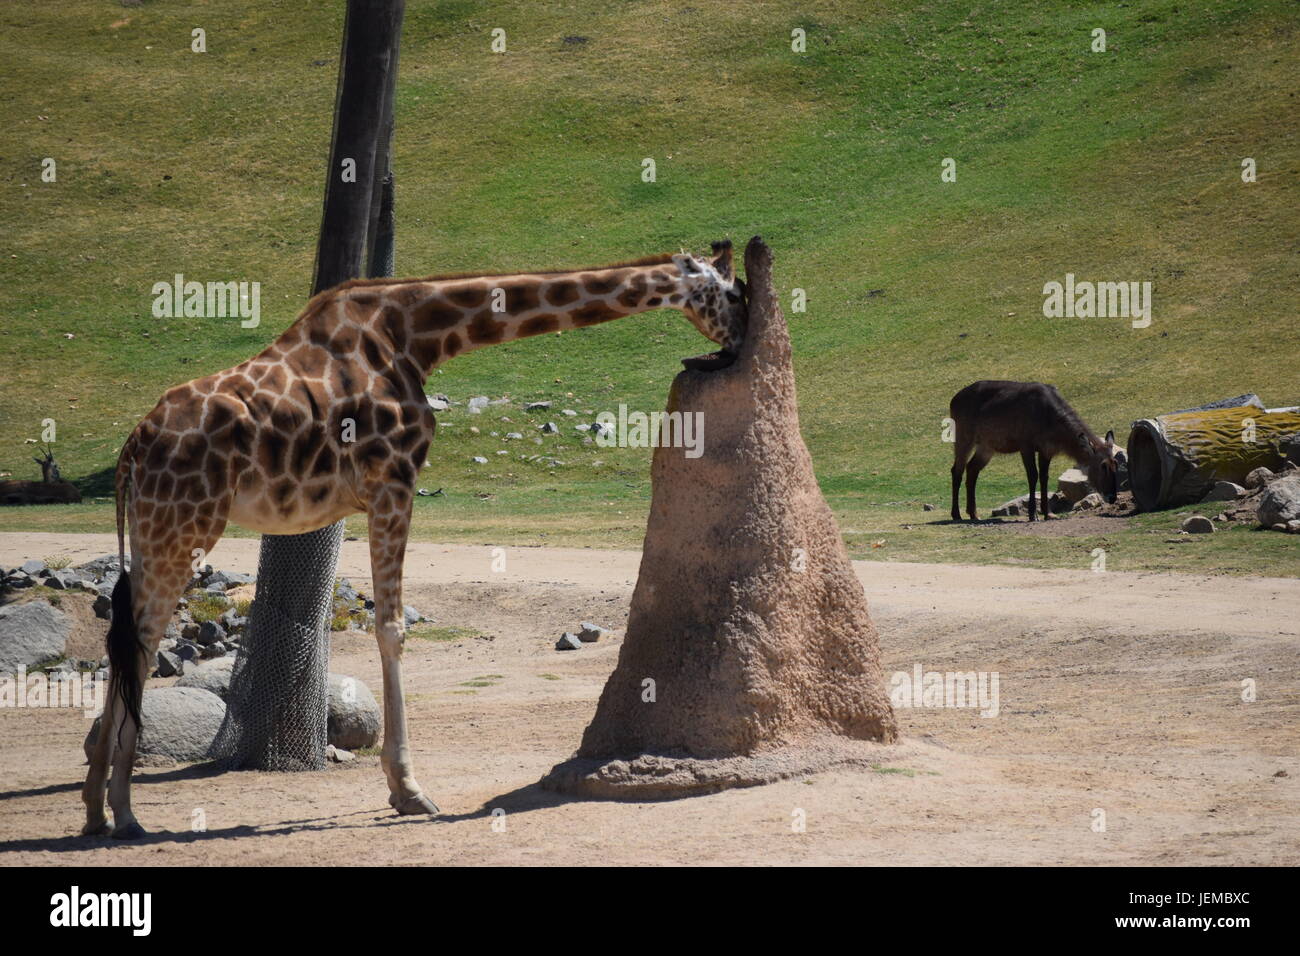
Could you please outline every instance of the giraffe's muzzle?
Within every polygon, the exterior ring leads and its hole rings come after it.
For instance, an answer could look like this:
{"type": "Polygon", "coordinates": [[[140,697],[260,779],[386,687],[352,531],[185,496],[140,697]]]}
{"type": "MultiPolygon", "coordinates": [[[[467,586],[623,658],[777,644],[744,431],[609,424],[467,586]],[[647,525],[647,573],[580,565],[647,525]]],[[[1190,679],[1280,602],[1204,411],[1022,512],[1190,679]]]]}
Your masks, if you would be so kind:
{"type": "Polygon", "coordinates": [[[705,371],[714,371],[726,368],[733,364],[737,356],[733,351],[727,348],[723,348],[715,352],[680,360],[686,369],[705,371]]]}

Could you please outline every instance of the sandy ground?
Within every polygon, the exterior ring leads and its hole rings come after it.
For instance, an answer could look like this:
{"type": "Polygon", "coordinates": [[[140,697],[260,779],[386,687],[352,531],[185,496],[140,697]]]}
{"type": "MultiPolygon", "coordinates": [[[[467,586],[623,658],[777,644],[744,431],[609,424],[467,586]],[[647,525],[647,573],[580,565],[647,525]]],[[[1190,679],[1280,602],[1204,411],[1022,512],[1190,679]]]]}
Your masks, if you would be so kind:
{"type": "MultiPolygon", "coordinates": [[[[441,623],[473,628],[482,635],[450,644],[412,640],[405,657],[416,774],[444,812],[436,819],[391,816],[377,756],[317,773],[204,775],[193,768],[141,769],[134,782],[134,808],[151,835],[134,846],[78,836],[86,718],[71,710],[0,710],[0,864],[690,864],[1300,864],[1300,581],[864,562],[856,563],[881,635],[886,671],[985,671],[999,674],[1000,711],[993,719],[969,709],[899,709],[904,744],[883,752],[875,770],[842,770],[674,802],[641,804],[577,801],[537,790],[536,780],[573,751],[618,652],[622,634],[572,653],[552,649],[558,634],[586,619],[621,628],[637,570],[638,554],[578,549],[507,548],[505,572],[492,572],[490,548],[416,543],[407,552],[406,598],[441,623]],[[206,813],[207,832],[189,831],[194,809],[206,813]],[[1242,701],[1242,681],[1255,681],[1257,701],[1242,701]]],[[[110,535],[0,534],[0,565],[39,555],[67,554],[77,561],[116,550],[110,535]]],[[[352,632],[335,637],[331,670],[358,676],[380,691],[378,658],[372,637],[352,632]]],[[[253,572],[258,542],[231,538],[211,555],[216,567],[253,572]]],[[[369,584],[364,541],[345,544],[342,574],[369,584]]]]}

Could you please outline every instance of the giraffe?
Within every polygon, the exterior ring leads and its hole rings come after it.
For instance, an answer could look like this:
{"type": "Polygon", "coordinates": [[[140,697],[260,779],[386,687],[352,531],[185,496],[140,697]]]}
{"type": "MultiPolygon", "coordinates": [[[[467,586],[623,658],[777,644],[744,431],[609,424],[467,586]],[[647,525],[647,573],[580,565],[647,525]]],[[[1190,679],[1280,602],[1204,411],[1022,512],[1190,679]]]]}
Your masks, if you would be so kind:
{"type": "Polygon", "coordinates": [[[356,512],[367,516],[377,639],[383,673],[384,731],[381,761],[390,792],[389,803],[400,814],[438,813],[413,776],[400,669],[405,627],[401,583],[415,484],[437,426],[423,389],[431,370],[466,351],[549,332],[584,327],[662,307],[680,310],[720,351],[684,362],[705,370],[729,365],[745,333],[745,284],[735,276],[730,241],[714,243],[712,257],[683,252],[577,271],[447,275],[416,279],[368,279],[348,281],[311,299],[295,321],[260,354],[230,369],[172,388],[128,436],[114,472],[119,557],[125,565],[125,530],[128,517],[132,560],[115,585],[107,644],[111,663],[108,702],[82,793],[87,818],[82,833],[134,840],[145,833],[130,808],[130,779],[138,737],[143,684],[161,638],[189,578],[195,549],[209,553],[230,521],[263,534],[298,534],[322,528],[356,512]],[[112,823],[104,811],[106,789],[112,823]]]}

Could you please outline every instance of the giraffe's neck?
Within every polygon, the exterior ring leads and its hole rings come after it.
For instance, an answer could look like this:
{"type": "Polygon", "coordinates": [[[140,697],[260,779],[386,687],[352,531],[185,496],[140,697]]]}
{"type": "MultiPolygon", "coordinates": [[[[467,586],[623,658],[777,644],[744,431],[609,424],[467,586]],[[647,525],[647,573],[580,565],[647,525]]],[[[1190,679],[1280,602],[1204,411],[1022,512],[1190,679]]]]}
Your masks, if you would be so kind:
{"type": "Polygon", "coordinates": [[[691,296],[676,266],[667,256],[650,262],[571,272],[458,277],[357,284],[344,290],[339,314],[368,327],[398,354],[406,354],[425,376],[448,359],[477,348],[546,333],[592,325],[662,307],[682,308],[691,296]]]}

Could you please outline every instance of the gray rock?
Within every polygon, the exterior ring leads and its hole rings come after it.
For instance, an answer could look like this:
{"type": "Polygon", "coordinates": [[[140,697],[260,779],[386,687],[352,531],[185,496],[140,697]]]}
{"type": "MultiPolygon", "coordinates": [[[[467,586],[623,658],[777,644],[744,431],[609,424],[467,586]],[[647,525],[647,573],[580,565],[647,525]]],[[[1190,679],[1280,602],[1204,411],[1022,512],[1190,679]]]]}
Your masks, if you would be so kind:
{"type": "Polygon", "coordinates": [[[226,638],[226,632],[223,626],[219,623],[215,621],[205,621],[199,625],[197,639],[197,643],[202,646],[210,645],[217,642],[222,641],[226,638]]]}
{"type": "Polygon", "coordinates": [[[22,589],[34,586],[36,582],[31,576],[20,570],[11,573],[6,579],[7,586],[14,589],[22,589]]]}
{"type": "Polygon", "coordinates": [[[1216,501],[1230,501],[1235,500],[1246,493],[1246,489],[1232,482],[1224,481],[1218,481],[1205,496],[1202,500],[1207,502],[1216,501]]]}
{"type": "Polygon", "coordinates": [[[553,422],[548,421],[539,426],[539,430],[544,434],[558,434],[558,426],[553,422]]]}
{"type": "Polygon", "coordinates": [[[201,657],[201,649],[197,644],[182,640],[177,642],[175,653],[182,661],[189,662],[197,662],[201,657]]]}
{"type": "Polygon", "coordinates": [[[487,464],[489,460],[485,457],[481,456],[473,456],[472,461],[478,464],[487,464]]]}
{"type": "Polygon", "coordinates": [[[13,604],[0,608],[0,673],[13,673],[24,667],[30,669],[64,656],[71,623],[64,614],[42,599],[18,604],[13,604]]]}
{"type": "Polygon", "coordinates": [[[46,569],[45,561],[37,559],[30,559],[19,566],[19,570],[30,576],[36,576],[46,569]]]}
{"type": "Polygon", "coordinates": [[[923,511],[929,512],[935,510],[935,506],[929,503],[924,503],[922,507],[923,507],[923,511]]]}
{"type": "Polygon", "coordinates": [[[427,403],[430,409],[435,412],[444,411],[450,407],[450,401],[447,395],[440,394],[436,394],[427,396],[427,403]]]}
{"type": "Polygon", "coordinates": [[[489,404],[489,400],[487,396],[476,396],[469,399],[466,405],[470,414],[480,414],[485,407],[489,404]]]}
{"type": "Polygon", "coordinates": [[[1244,480],[1246,489],[1255,489],[1264,487],[1275,477],[1275,473],[1267,467],[1262,466],[1254,469],[1248,473],[1244,480]]]}
{"type": "Polygon", "coordinates": [[[550,409],[552,405],[552,401],[538,401],[526,404],[525,411],[533,411],[546,410],[550,409]]]}
{"type": "Polygon", "coordinates": [[[77,566],[78,570],[90,575],[97,579],[101,578],[108,571],[119,572],[121,567],[116,554],[105,554],[77,566]]]}
{"type": "Polygon", "coordinates": [[[1257,515],[1260,524],[1268,527],[1280,523],[1285,524],[1290,521],[1300,519],[1300,475],[1287,475],[1271,482],[1259,499],[1257,515]]]}
{"type": "Polygon", "coordinates": [[[1025,494],[1013,499],[994,509],[991,513],[993,517],[1016,516],[1027,514],[1029,495],[1025,494]]]}
{"type": "Polygon", "coordinates": [[[226,654],[228,649],[226,644],[220,641],[204,646],[201,652],[201,658],[205,660],[219,658],[226,654]]]}
{"type": "Polygon", "coordinates": [[[1074,503],[1072,511],[1082,511],[1093,510],[1102,506],[1105,502],[1101,495],[1095,492],[1091,492],[1078,501],[1074,503]]]}
{"type": "Polygon", "coordinates": [[[84,584],[78,572],[67,570],[54,570],[49,573],[45,581],[46,586],[56,590],[80,590],[84,584]]]}
{"type": "Polygon", "coordinates": [[[366,685],[360,679],[331,673],[329,677],[329,699],[328,742],[338,748],[353,750],[374,746],[379,741],[382,716],[378,703],[366,685]]]}
{"type": "MultiPolygon", "coordinates": [[[[226,705],[218,696],[200,688],[173,686],[145,690],[142,697],[142,729],[137,748],[138,757],[159,758],[165,761],[191,762],[206,759],[225,715],[226,705]]],[[[100,729],[102,719],[96,719],[85,740],[84,748],[88,761],[100,729]]]]}
{"type": "Polygon", "coordinates": [[[516,432],[509,432],[503,437],[507,440],[521,440],[523,437],[522,433],[516,432]]]}
{"type": "Polygon", "coordinates": [[[218,583],[225,584],[227,590],[242,585],[255,583],[255,577],[251,575],[237,572],[225,571],[215,571],[208,579],[209,586],[218,583]]]}
{"type": "Polygon", "coordinates": [[[1184,519],[1181,525],[1181,530],[1191,534],[1214,533],[1214,524],[1209,518],[1198,515],[1191,515],[1184,519]]]}
{"type": "Polygon", "coordinates": [[[1290,533],[1295,533],[1300,534],[1300,520],[1291,520],[1286,523],[1286,530],[1290,533]]]}
{"type": "Polygon", "coordinates": [[[576,410],[570,409],[563,409],[561,412],[564,416],[569,417],[576,417],[578,413],[576,410]]]}
{"type": "Polygon", "coordinates": [[[326,759],[331,762],[342,763],[350,762],[355,759],[355,755],[350,751],[344,749],[338,748],[331,744],[327,746],[326,753],[326,759]]]}
{"type": "Polygon", "coordinates": [[[236,658],[232,654],[218,659],[209,660],[188,669],[175,686],[200,688],[214,694],[223,700],[228,700],[232,673],[236,658]]]}
{"type": "Polygon", "coordinates": [[[577,650],[581,648],[582,642],[576,634],[565,632],[555,645],[556,649],[560,651],[577,650]]]}
{"type": "Polygon", "coordinates": [[[177,676],[184,674],[184,662],[177,654],[170,650],[159,650],[156,657],[157,663],[156,675],[163,678],[177,676]]]}
{"type": "Polygon", "coordinates": [[[428,620],[424,615],[411,605],[406,605],[403,610],[404,612],[404,621],[407,627],[428,620]]]}
{"type": "Polygon", "coordinates": [[[605,628],[589,622],[582,622],[578,636],[579,640],[584,643],[593,643],[598,641],[603,637],[608,636],[611,632],[605,628]]]}
{"type": "Polygon", "coordinates": [[[1077,468],[1069,468],[1059,476],[1057,482],[1057,490],[1066,497],[1071,505],[1081,500],[1089,494],[1092,490],[1091,486],[1085,473],[1077,468]]]}
{"type": "Polygon", "coordinates": [[[97,617],[102,619],[111,621],[112,617],[112,602],[110,597],[106,594],[101,594],[93,600],[92,609],[97,617]]]}

